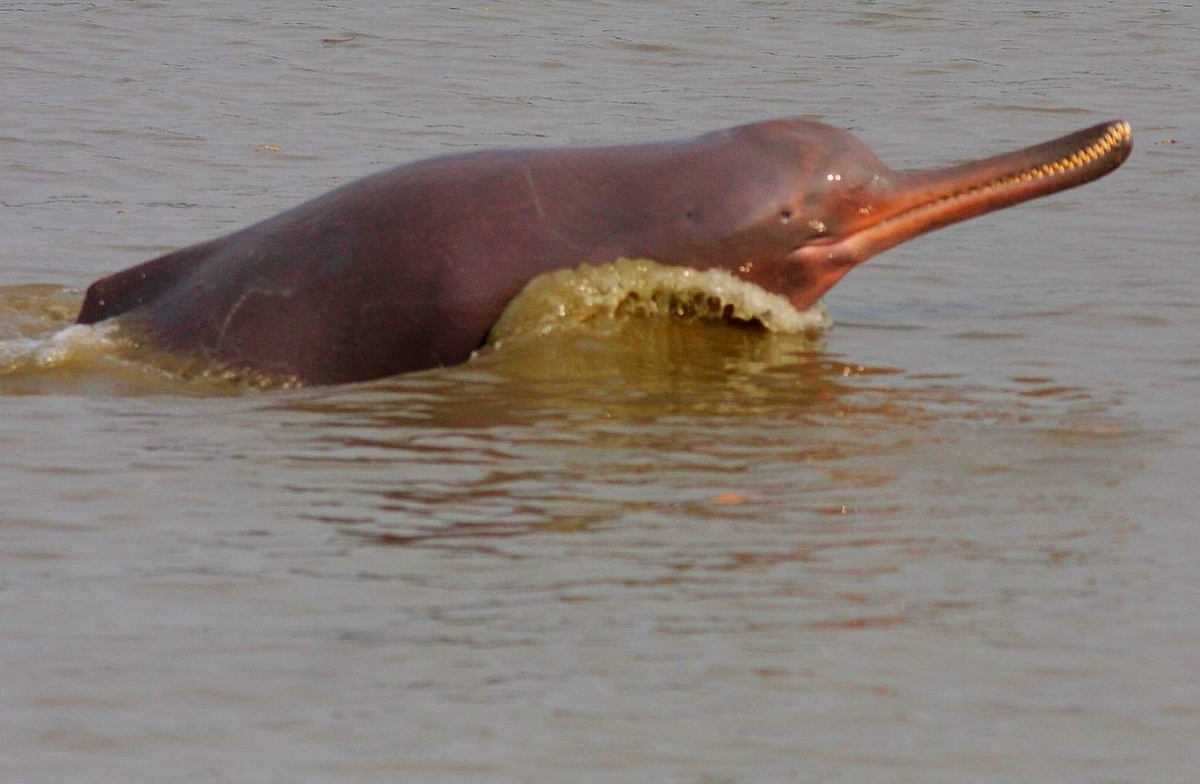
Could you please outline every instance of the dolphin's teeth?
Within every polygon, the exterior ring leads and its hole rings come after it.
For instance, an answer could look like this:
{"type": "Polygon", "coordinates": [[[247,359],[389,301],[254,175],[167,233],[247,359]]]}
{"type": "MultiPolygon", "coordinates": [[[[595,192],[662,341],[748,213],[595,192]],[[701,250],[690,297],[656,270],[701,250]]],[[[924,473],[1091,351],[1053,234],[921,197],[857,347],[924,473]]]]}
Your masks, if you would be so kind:
{"type": "Polygon", "coordinates": [[[955,194],[950,198],[956,198],[1012,184],[1066,173],[1077,168],[1091,164],[1104,157],[1133,134],[1128,122],[1118,122],[1109,127],[1103,136],[1088,146],[1052,162],[1027,170],[1002,177],[979,186],[955,194]]]}
{"type": "Polygon", "coordinates": [[[971,198],[1008,187],[1063,175],[1084,167],[1094,165],[1133,136],[1130,124],[1123,121],[1111,124],[1099,138],[1082,148],[1053,161],[998,177],[993,180],[959,191],[944,194],[888,218],[882,223],[890,223],[907,218],[916,213],[935,212],[946,207],[948,203],[971,198]]]}

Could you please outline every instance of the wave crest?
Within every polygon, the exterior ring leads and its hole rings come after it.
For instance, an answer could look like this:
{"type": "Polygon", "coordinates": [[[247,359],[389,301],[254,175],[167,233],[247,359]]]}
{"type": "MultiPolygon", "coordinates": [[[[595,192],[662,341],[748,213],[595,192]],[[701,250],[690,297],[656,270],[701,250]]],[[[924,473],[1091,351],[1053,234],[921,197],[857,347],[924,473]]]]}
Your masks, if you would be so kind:
{"type": "Polygon", "coordinates": [[[822,303],[799,312],[788,300],[720,269],[699,270],[664,265],[648,260],[621,259],[609,264],[581,266],[575,269],[554,271],[535,278],[514,298],[489,334],[488,344],[497,348],[506,342],[604,320],[617,320],[626,317],[667,315],[702,320],[726,320],[759,324],[770,331],[817,336],[833,323],[822,303]]]}

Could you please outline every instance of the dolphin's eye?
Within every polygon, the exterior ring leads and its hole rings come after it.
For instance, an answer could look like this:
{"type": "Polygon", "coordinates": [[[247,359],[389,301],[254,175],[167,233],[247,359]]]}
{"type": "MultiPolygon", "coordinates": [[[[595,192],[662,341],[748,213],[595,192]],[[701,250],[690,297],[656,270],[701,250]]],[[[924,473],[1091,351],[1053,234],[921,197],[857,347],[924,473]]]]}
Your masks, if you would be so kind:
{"type": "Polygon", "coordinates": [[[784,209],[779,214],[779,218],[781,223],[785,224],[789,223],[793,215],[792,210],[784,209]]]}

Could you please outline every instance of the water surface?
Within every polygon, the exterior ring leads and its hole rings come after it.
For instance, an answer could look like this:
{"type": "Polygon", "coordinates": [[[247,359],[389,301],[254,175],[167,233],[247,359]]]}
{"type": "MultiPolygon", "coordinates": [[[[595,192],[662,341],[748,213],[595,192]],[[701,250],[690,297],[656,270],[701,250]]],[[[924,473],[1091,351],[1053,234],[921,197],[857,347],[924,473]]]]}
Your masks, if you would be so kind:
{"type": "Polygon", "coordinates": [[[837,6],[502,2],[441,7],[30,2],[0,5],[0,66],[7,106],[0,128],[0,342],[34,360],[0,378],[0,669],[0,778],[16,781],[852,781],[1186,781],[1200,761],[1193,747],[1200,706],[1197,477],[1200,473],[1200,294],[1195,273],[1199,31],[1190,5],[870,3],[837,6]],[[66,365],[28,348],[68,323],[88,282],[164,251],[232,230],[362,174],[419,157],[482,146],[605,143],[681,136],[740,122],[797,114],[851,128],[893,167],[939,165],[1022,146],[1119,116],[1135,125],[1136,151],[1124,168],[1102,182],[955,227],[895,249],[856,271],[827,298],[836,326],[819,340],[679,319],[635,319],[595,331],[564,331],[449,369],[333,389],[252,390],[177,378],[110,354],[66,365]]]}

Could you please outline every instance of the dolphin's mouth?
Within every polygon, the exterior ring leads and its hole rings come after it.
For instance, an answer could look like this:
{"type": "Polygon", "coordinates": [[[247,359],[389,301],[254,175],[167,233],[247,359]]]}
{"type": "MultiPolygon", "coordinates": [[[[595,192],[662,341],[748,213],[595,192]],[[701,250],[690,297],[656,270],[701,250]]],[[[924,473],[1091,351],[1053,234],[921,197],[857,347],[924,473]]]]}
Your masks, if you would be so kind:
{"type": "Polygon", "coordinates": [[[830,242],[811,246],[812,252],[825,256],[824,264],[853,265],[916,236],[979,215],[1090,182],[1117,168],[1131,153],[1133,131],[1127,122],[1115,120],[1033,147],[946,169],[893,172],[889,189],[876,204],[864,205],[861,222],[830,242]]]}
{"type": "MultiPolygon", "coordinates": [[[[1132,138],[1132,129],[1128,122],[1119,121],[1103,126],[1103,134],[1095,141],[1071,154],[1032,169],[1023,171],[984,185],[979,189],[1000,188],[1015,183],[1055,176],[1079,170],[1099,161],[1108,160],[1111,154],[1123,146],[1128,150],[1131,146],[1132,138]]],[[[1113,168],[1120,161],[1112,163],[1113,168]]]]}

